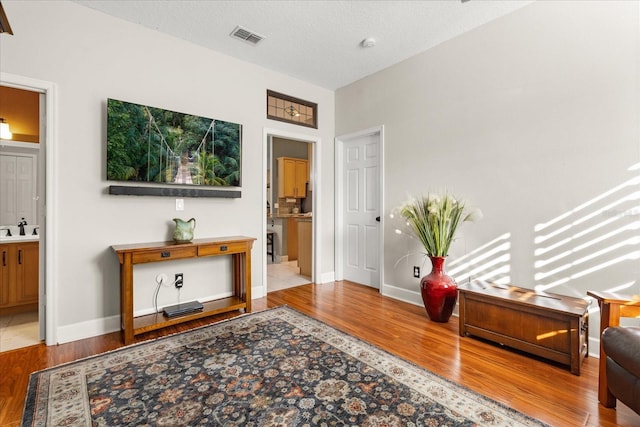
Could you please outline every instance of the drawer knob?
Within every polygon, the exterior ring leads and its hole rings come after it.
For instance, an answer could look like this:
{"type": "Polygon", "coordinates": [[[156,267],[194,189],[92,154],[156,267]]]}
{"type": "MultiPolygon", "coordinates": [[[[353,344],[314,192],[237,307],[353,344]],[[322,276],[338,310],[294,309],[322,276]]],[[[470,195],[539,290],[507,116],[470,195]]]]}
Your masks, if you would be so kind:
{"type": "Polygon", "coordinates": [[[171,256],[171,253],[168,251],[165,251],[161,252],[161,257],[163,258],[167,258],[171,256]]]}
{"type": "Polygon", "coordinates": [[[227,251],[228,249],[227,245],[221,245],[220,247],[220,251],[227,251]]]}

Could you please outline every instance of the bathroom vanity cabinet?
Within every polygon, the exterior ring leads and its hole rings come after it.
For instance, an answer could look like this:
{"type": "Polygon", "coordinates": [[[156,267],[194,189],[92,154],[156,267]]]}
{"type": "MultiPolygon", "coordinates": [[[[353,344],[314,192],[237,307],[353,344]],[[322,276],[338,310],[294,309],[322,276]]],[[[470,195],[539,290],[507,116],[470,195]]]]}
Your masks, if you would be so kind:
{"type": "Polygon", "coordinates": [[[282,198],[286,197],[297,198],[302,198],[306,197],[306,184],[308,180],[309,173],[308,160],[295,158],[277,157],[278,171],[278,197],[282,198]]]}
{"type": "Polygon", "coordinates": [[[39,290],[39,242],[22,242],[0,243],[0,314],[10,314],[37,309],[39,290]]]}

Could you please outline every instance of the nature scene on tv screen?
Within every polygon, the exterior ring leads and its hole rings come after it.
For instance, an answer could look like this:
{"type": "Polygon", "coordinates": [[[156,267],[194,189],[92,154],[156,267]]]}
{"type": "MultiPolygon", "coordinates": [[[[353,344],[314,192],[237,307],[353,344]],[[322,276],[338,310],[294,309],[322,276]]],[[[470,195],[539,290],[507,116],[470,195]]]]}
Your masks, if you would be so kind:
{"type": "Polygon", "coordinates": [[[241,183],[241,138],[242,126],[239,124],[181,113],[112,99],[107,100],[107,180],[211,186],[232,186],[239,187],[241,183]]]}

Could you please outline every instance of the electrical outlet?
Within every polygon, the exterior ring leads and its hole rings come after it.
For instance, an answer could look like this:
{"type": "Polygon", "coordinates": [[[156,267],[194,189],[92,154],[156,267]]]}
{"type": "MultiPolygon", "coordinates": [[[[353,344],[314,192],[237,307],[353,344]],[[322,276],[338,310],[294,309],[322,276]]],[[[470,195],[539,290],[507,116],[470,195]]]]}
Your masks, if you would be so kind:
{"type": "Polygon", "coordinates": [[[176,205],[175,209],[177,210],[175,211],[184,211],[184,199],[176,199],[175,201],[176,205]]]}
{"type": "Polygon", "coordinates": [[[161,273],[156,276],[156,282],[159,284],[168,283],[168,278],[167,274],[161,273]]]}
{"type": "Polygon", "coordinates": [[[184,281],[183,273],[176,273],[175,276],[175,281],[174,283],[176,288],[181,288],[183,285],[183,279],[184,281]]]}
{"type": "Polygon", "coordinates": [[[420,277],[420,267],[418,266],[414,266],[413,269],[413,277],[418,278],[420,277]]]}

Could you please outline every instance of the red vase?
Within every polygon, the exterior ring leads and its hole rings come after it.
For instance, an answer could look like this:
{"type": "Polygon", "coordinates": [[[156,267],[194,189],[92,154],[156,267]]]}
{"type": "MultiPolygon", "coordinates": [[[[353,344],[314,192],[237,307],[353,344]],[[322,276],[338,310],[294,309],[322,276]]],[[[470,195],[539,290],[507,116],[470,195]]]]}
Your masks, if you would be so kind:
{"type": "Polygon", "coordinates": [[[444,267],[445,257],[430,257],[432,264],[432,271],[421,279],[421,292],[424,305],[428,315],[431,320],[437,322],[448,322],[457,301],[458,292],[455,280],[444,273],[444,267]]]}

